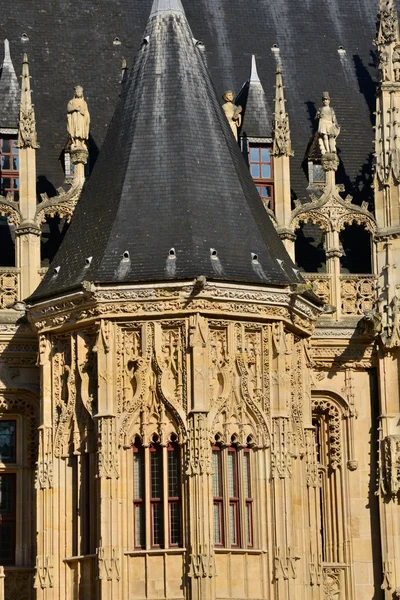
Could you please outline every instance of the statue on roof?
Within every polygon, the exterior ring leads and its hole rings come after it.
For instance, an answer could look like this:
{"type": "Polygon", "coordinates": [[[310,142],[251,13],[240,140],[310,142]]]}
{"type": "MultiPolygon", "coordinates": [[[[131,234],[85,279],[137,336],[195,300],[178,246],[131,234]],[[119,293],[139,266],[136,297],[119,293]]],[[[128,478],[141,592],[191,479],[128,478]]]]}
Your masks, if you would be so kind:
{"type": "Polygon", "coordinates": [[[319,119],[318,131],[319,137],[319,143],[322,155],[327,153],[336,154],[336,139],[340,132],[340,128],[338,124],[334,110],[330,106],[330,97],[328,92],[323,92],[322,97],[323,106],[318,110],[316,118],[319,119]]]}
{"type": "Polygon", "coordinates": [[[69,101],[67,107],[67,117],[68,121],[67,130],[70,136],[71,144],[71,149],[87,149],[86,142],[88,140],[89,136],[90,115],[88,109],[88,107],[83,95],[83,89],[80,85],[75,87],[74,98],[69,101]]]}
{"type": "Polygon", "coordinates": [[[236,106],[233,102],[234,95],[232,91],[228,90],[223,94],[223,98],[225,102],[222,106],[222,108],[228,121],[231,128],[234,136],[237,141],[238,139],[238,130],[241,125],[242,119],[241,114],[243,110],[241,106],[236,106]]]}

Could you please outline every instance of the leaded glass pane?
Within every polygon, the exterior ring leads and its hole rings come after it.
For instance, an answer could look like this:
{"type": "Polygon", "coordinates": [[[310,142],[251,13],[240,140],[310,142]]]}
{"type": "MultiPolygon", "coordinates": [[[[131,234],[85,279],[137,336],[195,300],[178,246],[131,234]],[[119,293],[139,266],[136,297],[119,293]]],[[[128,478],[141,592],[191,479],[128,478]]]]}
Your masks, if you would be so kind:
{"type": "Polygon", "coordinates": [[[237,543],[236,517],[236,504],[231,503],[229,506],[229,518],[230,536],[230,540],[232,545],[236,545],[237,543]]]}
{"type": "Polygon", "coordinates": [[[222,544],[221,529],[221,522],[220,505],[216,503],[215,505],[214,503],[214,543],[217,544],[222,544]]]}
{"type": "Polygon", "coordinates": [[[142,504],[136,504],[135,507],[135,547],[144,547],[145,532],[144,505],[142,504]]]}
{"type": "Polygon", "coordinates": [[[213,478],[213,497],[222,497],[221,483],[220,460],[220,451],[216,450],[212,453],[213,478]]]}
{"type": "Polygon", "coordinates": [[[179,451],[178,447],[168,451],[168,497],[179,497],[180,495],[179,459],[179,451]]]}
{"type": "Polygon", "coordinates": [[[246,506],[246,533],[247,543],[250,547],[252,544],[252,515],[251,508],[252,510],[251,504],[247,503],[246,506]]]}
{"type": "Polygon", "coordinates": [[[228,454],[228,493],[230,498],[237,497],[237,492],[236,469],[236,452],[229,451],[228,454]]]}
{"type": "Polygon", "coordinates": [[[170,503],[170,543],[173,545],[179,545],[181,536],[181,528],[180,505],[177,503],[170,503]]]}
{"type": "Polygon", "coordinates": [[[156,499],[162,497],[162,456],[161,447],[156,447],[158,448],[150,453],[151,459],[151,497],[156,499]]]}
{"type": "Polygon", "coordinates": [[[244,486],[245,498],[251,498],[250,477],[250,456],[248,452],[244,452],[243,458],[244,478],[244,486]]]}
{"type": "Polygon", "coordinates": [[[144,499],[144,458],[142,449],[141,449],[133,454],[134,460],[134,499],[144,499]]]}
{"type": "Polygon", "coordinates": [[[162,545],[163,541],[163,537],[162,514],[162,503],[158,503],[153,505],[153,545],[162,545]]]}
{"type": "Polygon", "coordinates": [[[12,463],[16,462],[16,421],[11,420],[9,421],[4,420],[0,422],[0,460],[4,463],[12,463]]]}

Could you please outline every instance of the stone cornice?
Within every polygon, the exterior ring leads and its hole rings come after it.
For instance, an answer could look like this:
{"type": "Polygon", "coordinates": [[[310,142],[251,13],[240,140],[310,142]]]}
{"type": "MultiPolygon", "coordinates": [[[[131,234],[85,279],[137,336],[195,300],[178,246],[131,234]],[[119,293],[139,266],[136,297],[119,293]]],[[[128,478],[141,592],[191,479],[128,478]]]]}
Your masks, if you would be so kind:
{"type": "Polygon", "coordinates": [[[193,282],[175,284],[99,287],[85,281],[83,291],[38,303],[29,308],[29,318],[39,331],[76,327],[79,324],[88,324],[101,318],[113,319],[118,318],[145,318],[172,317],[200,312],[220,317],[265,320],[284,320],[288,327],[307,335],[312,333],[321,309],[289,288],[267,288],[219,283],[207,283],[199,293],[193,294],[194,287],[193,282]]]}

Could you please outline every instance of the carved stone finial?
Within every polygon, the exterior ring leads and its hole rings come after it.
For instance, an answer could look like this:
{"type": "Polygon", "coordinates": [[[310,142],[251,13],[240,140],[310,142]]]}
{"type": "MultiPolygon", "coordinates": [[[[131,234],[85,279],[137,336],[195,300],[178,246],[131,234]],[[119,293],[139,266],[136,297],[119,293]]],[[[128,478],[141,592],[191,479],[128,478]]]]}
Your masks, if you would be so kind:
{"type": "Polygon", "coordinates": [[[225,102],[222,106],[223,110],[228,121],[236,141],[238,140],[238,130],[241,124],[242,120],[241,114],[242,112],[242,106],[236,106],[233,102],[234,95],[231,90],[227,90],[223,95],[223,98],[225,102]]]}
{"type": "Polygon", "coordinates": [[[88,152],[86,143],[89,137],[90,116],[87,104],[83,95],[83,88],[80,86],[76,86],[74,96],[68,103],[67,108],[67,117],[68,121],[67,128],[70,137],[71,147],[71,158],[74,163],[86,163],[88,152]]]}
{"type": "Polygon", "coordinates": [[[318,131],[320,148],[322,156],[326,154],[336,155],[336,139],[341,131],[337,121],[335,112],[330,105],[330,97],[328,92],[323,92],[322,97],[323,106],[318,110],[316,119],[319,119],[318,131]]]}
{"type": "Polygon", "coordinates": [[[293,156],[291,145],[289,120],[285,105],[284,90],[281,67],[278,65],[276,73],[276,82],[275,87],[276,91],[275,96],[275,107],[273,129],[273,156],[277,157],[282,156],[293,156]]]}
{"type": "Polygon", "coordinates": [[[389,44],[399,41],[399,30],[397,12],[395,7],[394,0],[380,0],[377,18],[377,35],[374,41],[375,45],[380,46],[389,44]]]}
{"type": "Polygon", "coordinates": [[[31,92],[28,55],[24,52],[22,72],[20,113],[18,133],[18,148],[39,148],[39,144],[37,142],[37,137],[35,115],[34,106],[31,99],[31,92]]]}

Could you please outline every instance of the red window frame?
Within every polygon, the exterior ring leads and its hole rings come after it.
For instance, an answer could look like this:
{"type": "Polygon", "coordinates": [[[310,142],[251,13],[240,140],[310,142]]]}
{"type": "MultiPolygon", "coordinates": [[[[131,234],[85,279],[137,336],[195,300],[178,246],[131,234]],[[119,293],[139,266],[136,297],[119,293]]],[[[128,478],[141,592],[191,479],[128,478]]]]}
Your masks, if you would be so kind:
{"type": "Polygon", "coordinates": [[[227,459],[228,487],[229,523],[230,541],[231,547],[241,547],[240,530],[240,523],[239,488],[238,465],[238,456],[236,448],[231,445],[228,449],[227,459]],[[230,474],[230,467],[229,463],[231,456],[233,459],[233,468],[232,473],[233,477],[232,481],[233,487],[231,491],[229,478],[230,474]],[[234,511],[234,520],[231,519],[231,511],[232,507],[234,511]],[[233,540],[232,529],[234,532],[234,542],[233,540]],[[229,493],[233,490],[234,494],[229,493]]]}
{"type": "Polygon", "coordinates": [[[154,548],[160,548],[163,546],[164,536],[163,509],[163,464],[162,447],[158,444],[154,444],[149,447],[150,455],[150,503],[151,525],[151,546],[154,548]],[[160,513],[158,515],[159,522],[155,527],[156,513],[160,513]],[[154,487],[161,493],[154,495],[154,487]],[[154,461],[158,460],[158,464],[154,461]]]}
{"type": "Polygon", "coordinates": [[[0,564],[8,566],[15,564],[16,528],[16,473],[1,473],[0,476],[0,564]],[[3,497],[3,493],[1,489],[1,485],[2,481],[8,481],[10,485],[9,489],[11,493],[8,502],[9,510],[2,510],[3,497]],[[3,549],[3,541],[5,537],[8,538],[8,551],[3,549]]]}
{"type": "Polygon", "coordinates": [[[9,136],[0,137],[0,193],[5,196],[10,192],[12,195],[14,201],[18,202],[19,200],[20,181],[19,176],[19,152],[17,146],[17,139],[9,136]],[[10,143],[8,149],[4,149],[4,143],[5,141],[10,143]],[[8,160],[8,165],[6,164],[8,160]]]}
{"type": "Polygon", "coordinates": [[[253,544],[253,505],[252,488],[251,465],[251,450],[248,448],[244,448],[243,453],[243,464],[244,486],[245,503],[246,519],[246,525],[245,530],[247,538],[246,537],[247,546],[252,548],[253,544]],[[246,471],[247,473],[247,486],[246,483],[246,471]]]}
{"type": "Polygon", "coordinates": [[[181,523],[181,499],[180,452],[180,448],[178,444],[169,444],[167,448],[167,463],[168,485],[168,506],[169,528],[169,547],[180,547],[181,545],[182,530],[181,523]],[[172,512],[177,508],[177,513],[175,516],[172,512]],[[175,458],[175,465],[171,464],[175,458]],[[174,475],[175,479],[171,480],[174,475]],[[177,494],[172,493],[177,491],[177,494]],[[175,473],[172,472],[174,468],[175,473]]]}
{"type": "MultiPolygon", "coordinates": [[[[219,542],[215,540],[215,535],[214,538],[214,545],[218,547],[224,547],[225,544],[224,527],[223,493],[223,481],[222,458],[221,448],[218,446],[212,446],[212,455],[217,457],[217,471],[215,471],[215,465],[213,459],[214,476],[213,474],[213,506],[217,508],[219,519],[219,542]],[[214,493],[216,491],[216,487],[218,487],[218,495],[214,493]]],[[[214,534],[216,525],[214,518],[214,534]]]]}
{"type": "Polygon", "coordinates": [[[144,486],[144,448],[140,443],[136,442],[133,446],[134,460],[133,464],[134,466],[134,483],[135,481],[135,470],[139,469],[138,481],[139,489],[137,494],[135,490],[135,482],[134,485],[134,497],[133,501],[134,507],[134,538],[135,548],[145,548],[145,509],[144,486]],[[137,522],[138,513],[139,515],[140,523],[137,522]],[[138,533],[138,529],[140,526],[139,534],[138,533]]]}
{"type": "Polygon", "coordinates": [[[273,159],[271,152],[272,149],[270,145],[264,144],[249,144],[249,153],[248,155],[250,172],[262,200],[271,210],[274,210],[274,182],[273,159]],[[269,170],[269,177],[262,175],[266,174],[269,170]],[[269,190],[269,196],[267,190],[269,190]]]}

